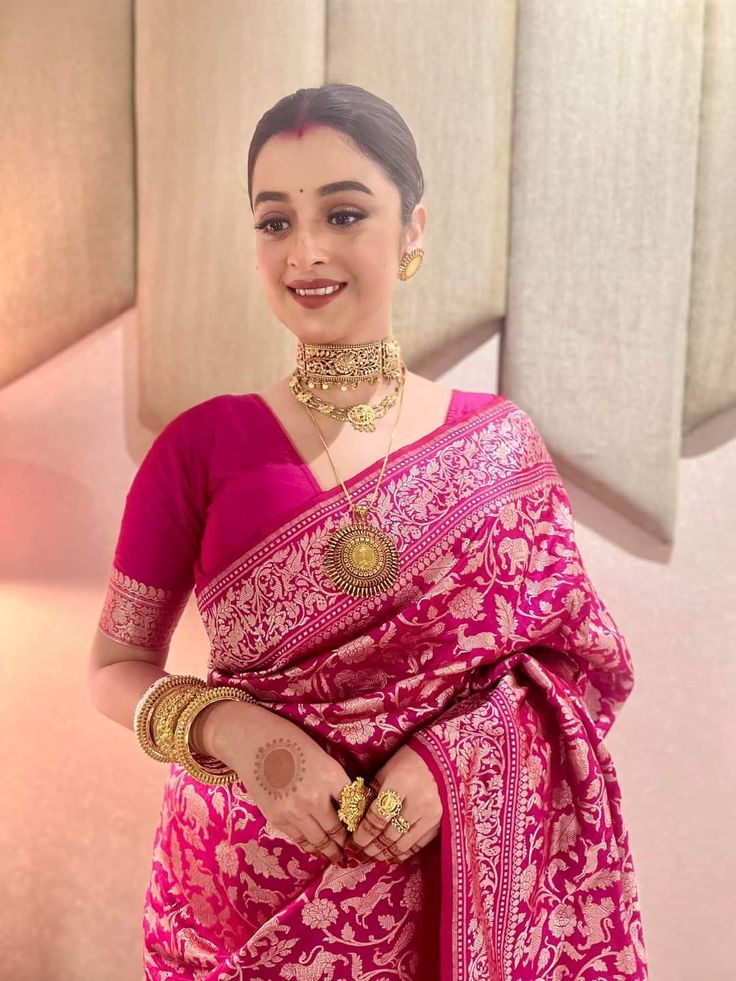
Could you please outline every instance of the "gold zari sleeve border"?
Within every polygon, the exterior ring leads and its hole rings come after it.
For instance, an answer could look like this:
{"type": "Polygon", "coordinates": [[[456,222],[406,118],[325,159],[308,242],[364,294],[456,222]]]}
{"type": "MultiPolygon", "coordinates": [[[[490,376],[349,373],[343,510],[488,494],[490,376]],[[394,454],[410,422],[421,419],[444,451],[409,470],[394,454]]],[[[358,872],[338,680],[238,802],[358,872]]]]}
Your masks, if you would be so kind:
{"type": "Polygon", "coordinates": [[[179,591],[164,589],[148,585],[130,577],[113,567],[109,578],[104,602],[98,625],[101,631],[116,642],[127,645],[152,649],[165,649],[169,645],[171,637],[185,607],[191,590],[179,591]]]}

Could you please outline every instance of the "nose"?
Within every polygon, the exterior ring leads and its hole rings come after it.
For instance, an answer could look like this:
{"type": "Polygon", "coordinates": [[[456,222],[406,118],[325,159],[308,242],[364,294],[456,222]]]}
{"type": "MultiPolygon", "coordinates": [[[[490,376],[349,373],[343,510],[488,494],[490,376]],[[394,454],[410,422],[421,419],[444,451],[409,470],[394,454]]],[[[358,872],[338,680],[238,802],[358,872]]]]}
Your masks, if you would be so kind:
{"type": "Polygon", "coordinates": [[[319,234],[310,232],[302,231],[294,237],[289,256],[290,263],[299,268],[311,266],[315,262],[325,262],[327,258],[325,251],[321,244],[319,234]]]}

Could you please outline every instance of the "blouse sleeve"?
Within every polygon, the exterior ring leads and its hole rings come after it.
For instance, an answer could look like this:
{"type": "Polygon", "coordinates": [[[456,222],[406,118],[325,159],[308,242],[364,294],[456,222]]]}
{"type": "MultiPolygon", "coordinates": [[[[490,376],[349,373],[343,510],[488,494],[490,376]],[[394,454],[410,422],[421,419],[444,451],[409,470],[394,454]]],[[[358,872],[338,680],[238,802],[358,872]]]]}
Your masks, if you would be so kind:
{"type": "Polygon", "coordinates": [[[152,649],[167,649],[194,585],[194,570],[199,554],[207,507],[207,467],[194,433],[192,409],[173,419],[157,436],[140,465],[127,494],[105,598],[98,626],[101,631],[118,643],[152,649]]]}

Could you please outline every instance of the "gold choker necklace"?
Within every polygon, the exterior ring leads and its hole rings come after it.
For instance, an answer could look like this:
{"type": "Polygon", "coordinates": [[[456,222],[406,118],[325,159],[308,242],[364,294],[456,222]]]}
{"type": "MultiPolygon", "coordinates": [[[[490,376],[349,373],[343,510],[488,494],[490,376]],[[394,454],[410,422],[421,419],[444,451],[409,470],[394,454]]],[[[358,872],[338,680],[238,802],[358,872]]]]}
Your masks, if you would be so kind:
{"type": "Polygon", "coordinates": [[[375,383],[382,377],[391,380],[398,379],[401,365],[399,344],[392,335],[381,340],[350,344],[309,344],[299,341],[297,348],[296,373],[310,390],[317,388],[328,390],[334,385],[339,385],[344,392],[350,385],[354,390],[362,380],[375,383]]]}

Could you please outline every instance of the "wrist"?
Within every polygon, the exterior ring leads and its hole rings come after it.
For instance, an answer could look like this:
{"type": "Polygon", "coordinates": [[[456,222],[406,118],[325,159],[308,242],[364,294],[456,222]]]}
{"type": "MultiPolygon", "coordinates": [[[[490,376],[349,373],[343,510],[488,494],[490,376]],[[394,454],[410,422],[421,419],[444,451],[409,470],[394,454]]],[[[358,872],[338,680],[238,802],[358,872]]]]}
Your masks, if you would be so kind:
{"type": "Polygon", "coordinates": [[[222,699],[209,704],[198,712],[190,730],[190,745],[193,752],[213,757],[232,767],[232,753],[235,743],[233,734],[242,731],[249,712],[259,706],[229,699],[222,699]]]}
{"type": "Polygon", "coordinates": [[[223,703],[215,702],[206,706],[198,712],[190,728],[189,737],[189,744],[193,753],[210,756],[214,756],[213,741],[213,726],[214,722],[213,715],[223,703]]]}

